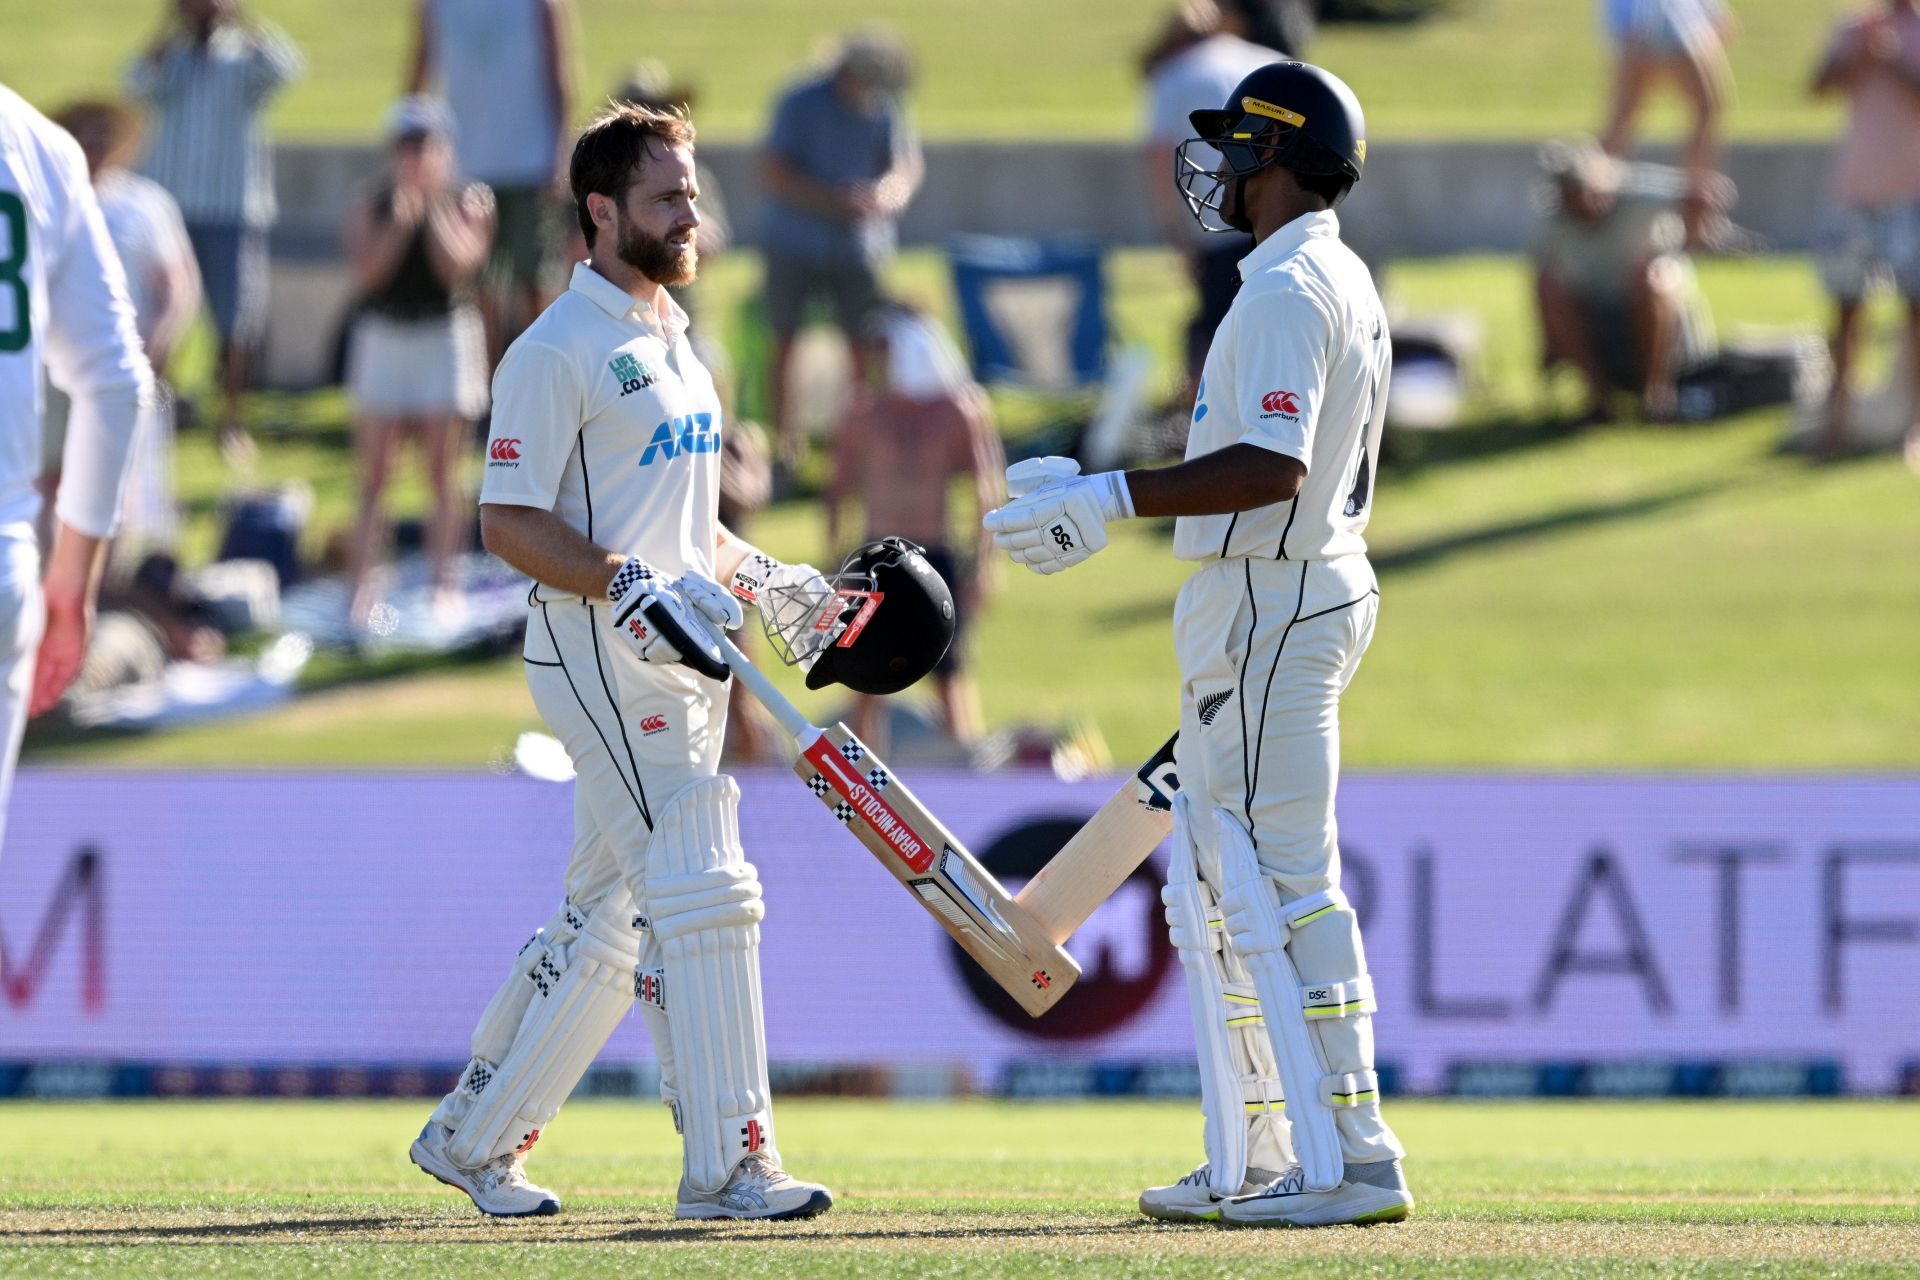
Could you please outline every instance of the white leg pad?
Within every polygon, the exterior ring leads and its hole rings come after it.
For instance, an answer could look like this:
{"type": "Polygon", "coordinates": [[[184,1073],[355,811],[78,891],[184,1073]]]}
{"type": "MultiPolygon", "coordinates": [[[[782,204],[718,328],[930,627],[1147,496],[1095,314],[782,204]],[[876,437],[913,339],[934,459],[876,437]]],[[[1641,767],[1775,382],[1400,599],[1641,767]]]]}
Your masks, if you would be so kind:
{"type": "Polygon", "coordinates": [[[1318,1092],[1334,1111],[1346,1162],[1356,1164],[1403,1158],[1404,1150],[1381,1116],[1371,1016],[1377,1008],[1355,914],[1343,895],[1333,889],[1288,903],[1281,911],[1290,933],[1288,950],[1301,982],[1301,1009],[1317,1039],[1330,1072],[1318,1092]]]}
{"type": "Polygon", "coordinates": [[[659,949],[664,990],[659,1014],[665,1023],[675,1076],[675,1112],[683,1137],[686,1181],[696,1191],[712,1193],[723,1187],[741,1158],[761,1150],[775,1160],[758,955],[759,924],[764,914],[759,881],[740,846],[736,815],[739,792],[734,780],[724,775],[694,782],[672,796],[658,812],[647,852],[644,916],[659,949]]]}
{"type": "Polygon", "coordinates": [[[1229,935],[1253,979],[1286,1095],[1286,1112],[1299,1165],[1310,1191],[1330,1191],[1338,1187],[1344,1175],[1344,1159],[1333,1111],[1322,1102],[1324,1078],[1331,1074],[1303,1010],[1301,985],[1287,951],[1289,932],[1273,883],[1263,874],[1251,839],[1235,817],[1222,808],[1213,813],[1222,875],[1227,884],[1220,901],[1229,935]]]}
{"type": "Polygon", "coordinates": [[[536,990],[531,981],[532,972],[552,949],[568,947],[587,918],[570,900],[518,951],[511,973],[484,1010],[471,1039],[472,1058],[462,1072],[454,1090],[444,1097],[431,1118],[451,1129],[459,1129],[479,1095],[492,1080],[507,1055],[536,990]]]}
{"type": "Polygon", "coordinates": [[[1180,957],[1185,975],[1201,1079],[1205,1147],[1212,1186],[1221,1195],[1234,1195],[1245,1180],[1249,1165],[1279,1171],[1292,1163],[1291,1148],[1280,1107],[1284,1095],[1264,1029],[1258,999],[1237,957],[1226,944],[1225,931],[1212,889],[1200,876],[1188,824],[1190,813],[1185,795],[1174,796],[1174,833],[1168,883],[1162,894],[1172,941],[1180,957]]]}
{"type": "MultiPolygon", "coordinates": [[[[530,995],[499,993],[482,1020],[482,1029],[495,1049],[514,1003],[525,1002],[509,1048],[492,1071],[490,1080],[480,1081],[447,1146],[449,1157],[461,1167],[474,1168],[502,1155],[527,1148],[554,1117],[631,1005],[640,942],[631,927],[631,903],[625,891],[617,891],[593,910],[567,939],[538,934],[523,952],[516,972],[524,973],[530,995]]],[[[485,1062],[476,1032],[476,1057],[485,1062]]]]}

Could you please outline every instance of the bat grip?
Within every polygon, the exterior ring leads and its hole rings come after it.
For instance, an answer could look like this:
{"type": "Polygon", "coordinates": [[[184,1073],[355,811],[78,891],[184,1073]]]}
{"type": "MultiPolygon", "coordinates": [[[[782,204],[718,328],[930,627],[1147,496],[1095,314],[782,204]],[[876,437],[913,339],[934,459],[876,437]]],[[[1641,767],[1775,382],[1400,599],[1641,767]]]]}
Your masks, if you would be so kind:
{"type": "Polygon", "coordinates": [[[708,629],[736,678],[740,680],[789,735],[804,747],[807,740],[819,731],[742,652],[725,633],[712,626],[703,618],[697,618],[698,623],[708,629]]]}

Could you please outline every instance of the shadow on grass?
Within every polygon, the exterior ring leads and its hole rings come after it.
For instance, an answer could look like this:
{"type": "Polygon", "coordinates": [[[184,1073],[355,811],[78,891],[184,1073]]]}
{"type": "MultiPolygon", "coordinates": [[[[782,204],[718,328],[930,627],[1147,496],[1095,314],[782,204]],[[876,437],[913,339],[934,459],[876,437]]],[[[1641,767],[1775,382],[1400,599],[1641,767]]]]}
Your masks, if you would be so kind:
{"type": "MultiPolygon", "coordinates": [[[[1368,552],[1372,564],[1380,577],[1431,566],[1454,556],[1508,544],[1638,518],[1691,504],[1729,487],[1725,484],[1699,484],[1656,494],[1568,507],[1550,514],[1493,523],[1417,541],[1404,546],[1368,552]]],[[[1105,609],[1095,616],[1099,626],[1110,629],[1166,622],[1169,603],[1157,598],[1105,609]]]]}
{"type": "Polygon", "coordinates": [[[1406,546],[1370,552],[1370,559],[1379,575],[1427,567],[1461,553],[1648,516],[1693,503],[1722,490],[1725,485],[1699,484],[1656,494],[1573,506],[1549,514],[1495,523],[1414,542],[1406,546]]]}
{"type": "Polygon", "coordinates": [[[1469,461],[1546,447],[1594,429],[1575,420],[1510,414],[1478,420],[1443,431],[1392,431],[1381,448],[1381,469],[1388,474],[1416,472],[1430,466],[1469,461]]]}

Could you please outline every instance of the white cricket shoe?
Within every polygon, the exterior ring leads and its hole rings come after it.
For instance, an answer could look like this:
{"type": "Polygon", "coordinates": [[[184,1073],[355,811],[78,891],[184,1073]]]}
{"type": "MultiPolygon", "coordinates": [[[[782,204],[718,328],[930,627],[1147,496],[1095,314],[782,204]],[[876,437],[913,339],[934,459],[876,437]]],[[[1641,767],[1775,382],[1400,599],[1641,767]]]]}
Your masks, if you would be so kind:
{"type": "Polygon", "coordinates": [[[695,1191],[682,1179],[674,1215],[678,1219],[736,1219],[781,1220],[808,1218],[825,1212],[832,1206],[832,1196],[824,1186],[797,1181],[765,1155],[757,1153],[743,1158],[721,1190],[711,1193],[695,1191]]]}
{"type": "Polygon", "coordinates": [[[452,1131],[430,1119],[409,1149],[412,1162],[439,1181],[464,1192],[483,1213],[503,1217],[542,1216],[560,1213],[562,1204],[554,1193],[529,1182],[523,1173],[523,1155],[517,1152],[498,1157],[476,1168],[465,1168],[454,1163],[445,1150],[452,1131]]]}
{"type": "Polygon", "coordinates": [[[1138,1205],[1141,1213],[1152,1218],[1168,1221],[1214,1221],[1220,1217],[1220,1204],[1229,1196],[1254,1192],[1281,1175],[1271,1170],[1248,1168],[1246,1181],[1232,1191],[1218,1192],[1211,1186],[1210,1164],[1204,1162],[1174,1184],[1147,1188],[1140,1195],[1138,1205]]]}
{"type": "Polygon", "coordinates": [[[1227,1199],[1220,1206],[1220,1221],[1238,1225],[1304,1227],[1339,1225],[1368,1225],[1406,1220],[1415,1204],[1397,1160],[1345,1165],[1343,1181],[1332,1191],[1318,1192],[1307,1190],[1303,1173],[1297,1165],[1256,1192],[1227,1199]]]}

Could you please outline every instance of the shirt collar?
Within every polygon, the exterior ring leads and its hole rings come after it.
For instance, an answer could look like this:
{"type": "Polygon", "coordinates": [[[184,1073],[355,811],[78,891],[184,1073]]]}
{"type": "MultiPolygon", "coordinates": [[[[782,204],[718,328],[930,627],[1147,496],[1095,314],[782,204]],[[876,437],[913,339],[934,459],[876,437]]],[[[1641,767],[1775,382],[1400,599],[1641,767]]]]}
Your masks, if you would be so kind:
{"type": "MultiPolygon", "coordinates": [[[[661,324],[653,308],[643,303],[593,269],[588,262],[575,263],[569,284],[570,291],[578,292],[615,319],[634,320],[651,329],[660,330],[661,324]]],[[[685,331],[689,322],[687,314],[669,293],[665,297],[666,320],[663,336],[670,342],[678,339],[685,331]]]]}
{"type": "Polygon", "coordinates": [[[1272,233],[1239,262],[1239,274],[1243,282],[1297,250],[1311,238],[1333,238],[1339,235],[1339,222],[1335,213],[1330,209],[1307,213],[1289,222],[1272,233]]]}

